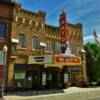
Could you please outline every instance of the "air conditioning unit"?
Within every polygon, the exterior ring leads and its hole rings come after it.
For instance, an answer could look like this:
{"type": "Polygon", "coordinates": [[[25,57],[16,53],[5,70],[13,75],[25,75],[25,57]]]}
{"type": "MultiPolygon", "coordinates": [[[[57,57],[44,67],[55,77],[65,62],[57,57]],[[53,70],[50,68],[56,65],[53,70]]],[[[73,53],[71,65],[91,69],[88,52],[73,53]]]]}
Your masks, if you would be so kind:
{"type": "Polygon", "coordinates": [[[42,47],[46,47],[46,43],[40,42],[40,46],[42,47]]]}
{"type": "Polygon", "coordinates": [[[11,42],[17,44],[19,43],[19,40],[15,38],[11,38],[11,42]]]}
{"type": "Polygon", "coordinates": [[[15,19],[16,23],[18,21],[18,17],[16,15],[15,19]]]}
{"type": "Polygon", "coordinates": [[[24,24],[25,23],[25,19],[24,17],[22,23],[24,24]]]}
{"type": "Polygon", "coordinates": [[[32,24],[32,20],[29,20],[29,25],[31,25],[32,24]]]}

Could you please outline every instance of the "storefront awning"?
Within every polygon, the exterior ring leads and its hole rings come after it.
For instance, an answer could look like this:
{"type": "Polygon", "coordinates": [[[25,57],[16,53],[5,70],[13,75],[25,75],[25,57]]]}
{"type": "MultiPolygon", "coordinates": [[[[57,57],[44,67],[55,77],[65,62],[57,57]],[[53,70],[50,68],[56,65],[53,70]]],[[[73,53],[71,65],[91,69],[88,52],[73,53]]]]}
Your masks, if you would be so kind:
{"type": "Polygon", "coordinates": [[[57,67],[63,69],[63,65],[55,64],[45,64],[44,68],[45,67],[46,68],[51,67],[55,68],[53,67],[57,67]]]}

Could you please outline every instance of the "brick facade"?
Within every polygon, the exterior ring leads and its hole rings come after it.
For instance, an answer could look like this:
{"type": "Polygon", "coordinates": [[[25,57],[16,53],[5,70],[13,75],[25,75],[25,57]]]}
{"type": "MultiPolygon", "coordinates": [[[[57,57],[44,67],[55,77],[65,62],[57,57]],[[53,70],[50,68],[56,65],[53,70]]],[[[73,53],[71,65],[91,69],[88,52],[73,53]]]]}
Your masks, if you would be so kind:
{"type": "MultiPolygon", "coordinates": [[[[55,44],[56,42],[60,43],[61,41],[60,27],[53,26],[46,24],[45,20],[46,14],[45,12],[40,10],[40,11],[36,13],[23,9],[20,4],[16,4],[13,10],[13,17],[12,28],[11,37],[9,34],[9,41],[13,39],[19,40],[19,33],[24,34],[25,36],[25,41],[26,43],[25,48],[20,48],[19,43],[14,43],[12,40],[12,43],[6,42],[9,44],[11,44],[9,48],[10,50],[9,52],[10,56],[9,60],[8,61],[8,80],[7,85],[8,87],[12,87],[14,83],[14,65],[17,64],[28,64],[28,60],[29,56],[42,55],[51,54],[60,54],[56,52],[55,51],[55,44]],[[52,50],[50,51],[46,50],[46,48],[42,48],[40,45],[38,49],[33,49],[32,46],[32,38],[33,36],[37,36],[39,38],[39,42],[42,43],[46,44],[46,41],[51,41],[52,50]],[[16,48],[16,52],[14,55],[12,48],[14,45],[16,48]],[[10,52],[11,51],[11,54],[10,52]]],[[[77,54],[77,45],[81,46],[80,47],[80,50],[83,49],[83,39],[82,24],[76,24],[76,25],[68,23],[68,39],[69,43],[71,46],[71,50],[74,55],[82,56],[83,57],[82,53],[77,54]]],[[[86,81],[86,73],[84,71],[86,71],[85,67],[86,69],[85,62],[84,64],[83,62],[82,67],[84,67],[83,75],[83,81],[86,81]]],[[[10,21],[5,21],[8,22],[10,21]]],[[[10,27],[9,29],[11,29],[10,27]]],[[[10,33],[10,30],[9,31],[10,33]]]]}

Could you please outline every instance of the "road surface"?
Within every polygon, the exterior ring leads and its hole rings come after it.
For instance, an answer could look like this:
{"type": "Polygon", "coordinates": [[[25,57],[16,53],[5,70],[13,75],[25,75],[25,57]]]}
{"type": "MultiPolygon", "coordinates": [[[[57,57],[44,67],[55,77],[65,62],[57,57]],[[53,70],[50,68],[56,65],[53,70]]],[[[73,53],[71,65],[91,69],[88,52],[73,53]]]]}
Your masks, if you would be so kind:
{"type": "Polygon", "coordinates": [[[19,97],[19,98],[15,96],[11,97],[10,96],[6,97],[6,99],[4,100],[100,100],[100,91],[91,91],[93,92],[81,93],[67,94],[66,93],[51,95],[42,96],[38,96],[24,97],[19,97]]]}
{"type": "Polygon", "coordinates": [[[19,96],[15,96],[17,95],[11,96],[5,96],[4,99],[7,100],[100,100],[100,87],[84,88],[74,87],[70,87],[66,89],[63,89],[63,91],[64,93],[55,94],[43,95],[39,95],[35,96],[37,95],[33,96],[21,96],[23,95],[19,96]]]}

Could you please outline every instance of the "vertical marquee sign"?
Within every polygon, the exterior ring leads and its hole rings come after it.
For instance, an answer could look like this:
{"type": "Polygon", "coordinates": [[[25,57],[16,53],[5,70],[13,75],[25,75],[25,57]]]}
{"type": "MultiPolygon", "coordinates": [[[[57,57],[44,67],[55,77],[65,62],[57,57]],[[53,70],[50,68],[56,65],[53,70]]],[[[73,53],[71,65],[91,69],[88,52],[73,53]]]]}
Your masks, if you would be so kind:
{"type": "Polygon", "coordinates": [[[60,16],[60,20],[59,21],[60,26],[61,40],[61,53],[65,53],[66,49],[66,45],[67,37],[67,26],[66,15],[64,11],[63,11],[60,16]]]}

